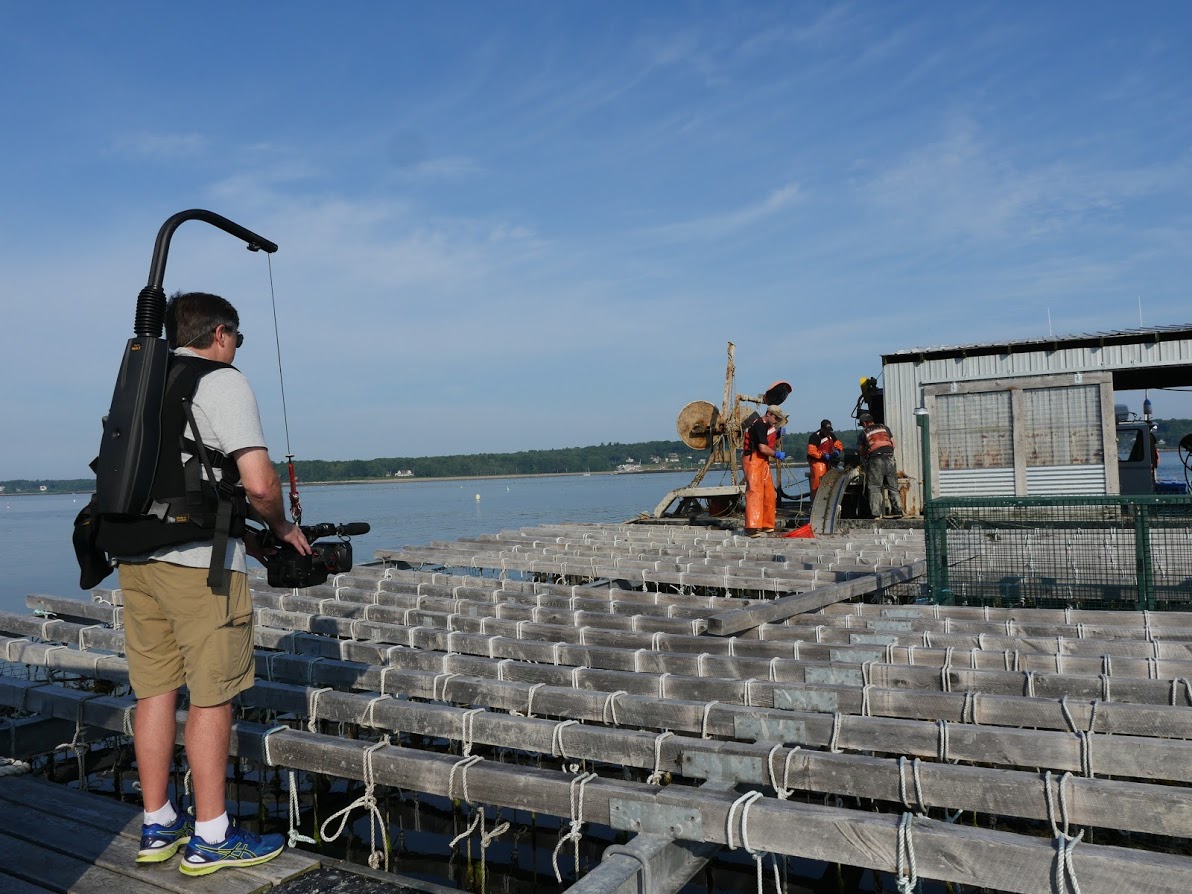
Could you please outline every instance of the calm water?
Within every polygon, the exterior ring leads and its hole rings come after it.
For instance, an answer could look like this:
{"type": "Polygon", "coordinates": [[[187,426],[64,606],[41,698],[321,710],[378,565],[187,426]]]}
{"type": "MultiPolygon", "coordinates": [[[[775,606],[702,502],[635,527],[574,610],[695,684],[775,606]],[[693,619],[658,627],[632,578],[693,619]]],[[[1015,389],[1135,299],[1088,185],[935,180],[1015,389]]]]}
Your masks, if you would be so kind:
{"type": "MultiPolygon", "coordinates": [[[[372,526],[370,534],[352,539],[357,561],[369,561],[375,549],[401,547],[550,523],[569,522],[620,522],[652,509],[667,491],[691,482],[692,472],[677,473],[503,478],[458,481],[431,480],[336,486],[310,486],[303,489],[304,522],[368,521],[372,526]]],[[[31,592],[80,597],[77,567],[70,541],[73,520],[88,498],[82,495],[0,496],[0,611],[26,612],[25,596],[31,592]]],[[[1184,471],[1175,451],[1163,451],[1159,470],[1163,480],[1184,481],[1184,471]]],[[[719,475],[711,475],[707,483],[719,483],[719,475]]],[[[115,576],[102,585],[115,586],[115,576]]]]}
{"type": "MultiPolygon", "coordinates": [[[[431,480],[336,486],[309,486],[302,490],[303,516],[306,523],[368,521],[372,527],[370,534],[352,539],[357,561],[370,561],[376,549],[415,545],[543,524],[565,522],[620,522],[652,509],[668,490],[690,483],[693,472],[675,473],[507,478],[454,481],[431,480]]],[[[73,518],[88,500],[88,495],[0,496],[0,611],[26,613],[25,596],[31,592],[82,598],[71,540],[73,518]]],[[[116,586],[114,575],[100,586],[116,586]]]]}

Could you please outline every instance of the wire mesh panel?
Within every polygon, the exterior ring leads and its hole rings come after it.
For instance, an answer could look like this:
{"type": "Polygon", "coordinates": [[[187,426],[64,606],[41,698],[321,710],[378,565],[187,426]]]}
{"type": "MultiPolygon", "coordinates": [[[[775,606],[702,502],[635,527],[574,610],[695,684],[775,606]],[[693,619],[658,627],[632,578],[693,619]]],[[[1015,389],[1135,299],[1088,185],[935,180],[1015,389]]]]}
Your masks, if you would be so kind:
{"type": "Polygon", "coordinates": [[[1192,606],[1192,496],[1075,496],[1067,497],[1016,497],[944,498],[931,501],[924,510],[929,574],[933,599],[944,604],[1053,608],[1189,610],[1192,606]]]}

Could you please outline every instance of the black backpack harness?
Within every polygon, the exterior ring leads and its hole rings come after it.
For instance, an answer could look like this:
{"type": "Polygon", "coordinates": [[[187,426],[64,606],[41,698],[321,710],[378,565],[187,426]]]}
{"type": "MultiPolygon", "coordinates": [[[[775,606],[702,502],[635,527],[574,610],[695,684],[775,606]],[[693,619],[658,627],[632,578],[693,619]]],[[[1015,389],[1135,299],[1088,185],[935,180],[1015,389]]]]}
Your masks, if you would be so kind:
{"type": "Polygon", "coordinates": [[[207,584],[215,591],[226,592],[228,576],[224,560],[229,539],[243,537],[249,507],[235,460],[201,442],[192,407],[193,397],[202,377],[218,369],[235,368],[228,364],[188,355],[173,354],[170,358],[161,413],[161,436],[148,508],[143,515],[100,515],[94,543],[111,557],[144,555],[168,546],[211,540],[212,552],[207,584]],[[186,423],[195,437],[185,437],[186,423]],[[214,472],[217,467],[223,472],[218,481],[214,472]],[[183,453],[191,454],[184,463],[183,453]]]}

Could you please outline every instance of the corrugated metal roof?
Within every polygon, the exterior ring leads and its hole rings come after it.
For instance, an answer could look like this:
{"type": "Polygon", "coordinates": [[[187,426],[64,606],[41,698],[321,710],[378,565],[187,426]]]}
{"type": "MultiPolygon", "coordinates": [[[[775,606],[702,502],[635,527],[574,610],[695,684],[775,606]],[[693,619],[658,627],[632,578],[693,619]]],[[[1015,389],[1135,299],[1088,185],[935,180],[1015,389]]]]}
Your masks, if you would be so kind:
{"type": "Polygon", "coordinates": [[[1137,344],[1181,340],[1192,340],[1192,324],[1146,327],[1133,329],[1062,336],[1054,336],[1008,341],[922,348],[910,348],[882,355],[883,363],[903,363],[929,359],[971,356],[985,354],[1008,354],[1044,350],[1057,350],[1086,347],[1100,347],[1117,344],[1137,344]]]}

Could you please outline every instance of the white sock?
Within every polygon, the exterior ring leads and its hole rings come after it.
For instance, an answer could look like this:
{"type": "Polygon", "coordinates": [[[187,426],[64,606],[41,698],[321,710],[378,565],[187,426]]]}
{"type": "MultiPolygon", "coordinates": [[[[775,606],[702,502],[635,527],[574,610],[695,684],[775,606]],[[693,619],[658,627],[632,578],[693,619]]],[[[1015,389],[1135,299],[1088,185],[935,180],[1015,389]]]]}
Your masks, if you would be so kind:
{"type": "Polygon", "coordinates": [[[153,811],[145,811],[143,823],[148,824],[155,824],[165,826],[171,825],[177,818],[177,814],[171,802],[167,801],[163,807],[153,811]]]}
{"type": "Polygon", "coordinates": [[[195,821],[195,834],[210,844],[215,844],[226,840],[229,824],[226,812],[215,819],[204,821],[195,821]]]}

